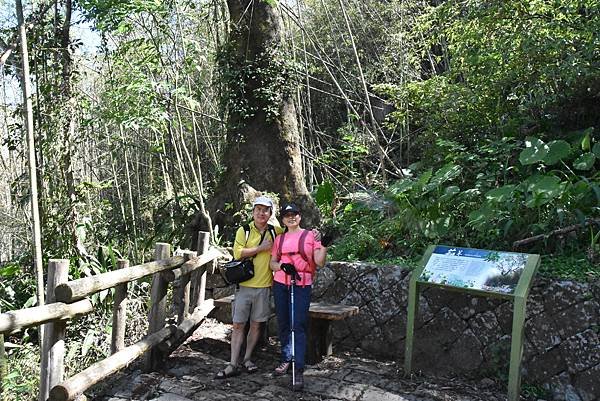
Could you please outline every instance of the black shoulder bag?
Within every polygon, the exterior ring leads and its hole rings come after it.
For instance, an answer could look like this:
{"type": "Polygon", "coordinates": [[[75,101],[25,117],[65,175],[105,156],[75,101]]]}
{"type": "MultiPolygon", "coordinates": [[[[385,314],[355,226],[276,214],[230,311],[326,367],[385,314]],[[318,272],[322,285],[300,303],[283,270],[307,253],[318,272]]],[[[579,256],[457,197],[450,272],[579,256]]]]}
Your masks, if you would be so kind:
{"type": "MultiPolygon", "coordinates": [[[[238,284],[247,281],[254,277],[254,271],[253,258],[246,258],[238,260],[233,260],[221,266],[220,273],[227,284],[238,284]]],[[[267,229],[263,233],[259,242],[261,244],[268,230],[273,238],[274,230],[272,226],[268,225],[267,229]]],[[[248,240],[250,231],[249,225],[243,225],[246,235],[246,245],[248,240]]]]}

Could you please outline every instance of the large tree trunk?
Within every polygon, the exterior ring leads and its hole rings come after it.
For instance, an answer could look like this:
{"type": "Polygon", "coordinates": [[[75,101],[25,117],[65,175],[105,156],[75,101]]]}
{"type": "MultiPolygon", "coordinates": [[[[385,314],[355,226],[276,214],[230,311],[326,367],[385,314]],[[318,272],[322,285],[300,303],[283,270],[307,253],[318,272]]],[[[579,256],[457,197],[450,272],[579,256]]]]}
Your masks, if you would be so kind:
{"type": "Polygon", "coordinates": [[[229,96],[240,96],[229,109],[227,141],[223,162],[225,169],[209,206],[214,222],[222,227],[237,223],[232,220],[232,210],[225,211],[224,206],[228,203],[233,204],[235,210],[239,210],[244,202],[252,199],[257,192],[272,192],[280,195],[280,200],[294,200],[303,208],[303,223],[305,227],[316,225],[320,220],[318,212],[306,187],[301,157],[300,140],[293,97],[294,91],[288,90],[280,83],[288,81],[287,72],[283,67],[285,56],[281,51],[282,43],[282,20],[279,9],[262,0],[227,0],[230,17],[230,29],[225,67],[229,69],[228,74],[239,79],[228,82],[229,96]],[[271,96],[263,96],[265,90],[270,91],[271,96]],[[240,99],[247,106],[238,107],[240,99]]]}

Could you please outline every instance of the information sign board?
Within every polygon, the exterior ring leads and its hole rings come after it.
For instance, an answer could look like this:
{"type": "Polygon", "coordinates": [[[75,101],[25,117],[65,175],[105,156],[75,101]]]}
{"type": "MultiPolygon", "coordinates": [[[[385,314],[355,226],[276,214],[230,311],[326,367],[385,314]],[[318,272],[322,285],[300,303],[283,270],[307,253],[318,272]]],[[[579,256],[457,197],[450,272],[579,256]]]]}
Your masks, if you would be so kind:
{"type": "Polygon", "coordinates": [[[434,249],[418,279],[418,281],[449,286],[509,294],[513,294],[528,260],[528,254],[444,246],[438,244],[434,249]]]}
{"type": "Polygon", "coordinates": [[[419,267],[413,271],[409,284],[408,306],[404,369],[406,374],[411,374],[415,322],[418,311],[420,289],[424,286],[436,286],[445,289],[470,293],[491,297],[498,297],[513,300],[513,318],[508,387],[508,401],[518,401],[520,389],[520,367],[523,349],[523,330],[526,312],[526,301],[533,277],[538,268],[540,259],[539,255],[456,247],[441,245],[430,245],[425,253],[419,267]]]}

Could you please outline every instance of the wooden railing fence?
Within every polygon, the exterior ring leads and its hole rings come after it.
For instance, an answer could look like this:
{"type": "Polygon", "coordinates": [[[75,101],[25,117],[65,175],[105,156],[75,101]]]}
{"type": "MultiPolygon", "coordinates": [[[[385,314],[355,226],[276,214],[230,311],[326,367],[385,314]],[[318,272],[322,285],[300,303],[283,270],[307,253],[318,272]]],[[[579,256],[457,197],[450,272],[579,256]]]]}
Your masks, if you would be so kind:
{"type": "Polygon", "coordinates": [[[214,307],[213,299],[205,299],[207,271],[212,273],[212,262],[224,254],[215,248],[209,247],[209,233],[199,232],[197,251],[184,251],[182,256],[171,256],[171,245],[157,242],[155,249],[155,261],[132,266],[125,260],[119,260],[116,270],[68,282],[69,260],[55,259],[50,261],[48,269],[46,305],[0,313],[0,336],[17,332],[25,328],[44,325],[44,337],[42,342],[39,401],[55,401],[84,400],[83,392],[143,355],[143,368],[147,371],[155,370],[164,358],[179,346],[195,330],[214,307]],[[69,378],[64,380],[65,331],[69,320],[93,312],[93,306],[88,297],[92,294],[115,287],[112,323],[111,355],[69,378]],[[129,347],[125,347],[128,282],[152,275],[151,306],[149,313],[149,326],[147,336],[129,347]],[[166,324],[168,285],[173,285],[173,302],[172,309],[177,318],[177,324],[166,324]]]}

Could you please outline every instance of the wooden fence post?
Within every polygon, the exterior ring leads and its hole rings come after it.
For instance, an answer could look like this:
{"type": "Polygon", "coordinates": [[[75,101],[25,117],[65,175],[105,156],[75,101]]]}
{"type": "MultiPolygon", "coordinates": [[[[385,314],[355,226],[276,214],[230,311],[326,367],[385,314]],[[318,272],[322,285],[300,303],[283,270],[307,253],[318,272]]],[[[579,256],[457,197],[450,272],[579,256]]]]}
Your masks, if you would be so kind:
{"type": "MultiPolygon", "coordinates": [[[[67,321],[60,321],[58,322],[48,323],[44,325],[44,334],[41,353],[40,401],[46,401],[49,395],[50,389],[61,382],[62,382],[64,373],[64,360],[65,348],[64,341],[67,321]]],[[[68,281],[69,260],[65,259],[51,259],[49,263],[46,294],[46,304],[55,303],[55,298],[54,289],[60,284],[68,281]]]]}
{"type": "MultiPolygon", "coordinates": [[[[111,348],[111,355],[125,348],[125,344],[124,342],[126,325],[127,305],[128,282],[115,286],[114,303],[113,308],[112,325],[111,348]]],[[[126,260],[117,260],[117,269],[129,268],[129,262],[126,260]]]]}
{"type": "MultiPolygon", "coordinates": [[[[192,299],[192,304],[194,308],[201,306],[205,299],[206,286],[207,274],[206,269],[203,269],[199,271],[194,271],[192,275],[191,280],[193,284],[194,293],[192,299]]],[[[208,251],[210,238],[210,233],[202,231],[198,233],[197,252],[198,255],[202,255],[208,251]]]]}
{"type": "MultiPolygon", "coordinates": [[[[149,314],[149,323],[148,336],[161,330],[165,325],[168,282],[164,279],[160,273],[154,273],[151,291],[151,308],[149,314]]],[[[144,371],[152,371],[157,366],[161,359],[161,353],[156,349],[152,349],[146,355],[144,363],[144,371]]],[[[171,249],[170,244],[164,243],[157,243],[155,247],[155,259],[158,260],[168,259],[171,254],[171,249]]]]}
{"type": "MultiPolygon", "coordinates": [[[[180,284],[178,297],[179,307],[177,311],[177,317],[178,315],[177,323],[180,324],[188,317],[189,313],[190,300],[191,280],[191,274],[189,273],[184,275],[180,279],[180,284]]],[[[186,261],[190,260],[198,254],[194,251],[184,251],[183,255],[186,261]]]]}

